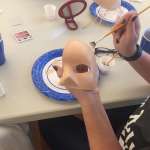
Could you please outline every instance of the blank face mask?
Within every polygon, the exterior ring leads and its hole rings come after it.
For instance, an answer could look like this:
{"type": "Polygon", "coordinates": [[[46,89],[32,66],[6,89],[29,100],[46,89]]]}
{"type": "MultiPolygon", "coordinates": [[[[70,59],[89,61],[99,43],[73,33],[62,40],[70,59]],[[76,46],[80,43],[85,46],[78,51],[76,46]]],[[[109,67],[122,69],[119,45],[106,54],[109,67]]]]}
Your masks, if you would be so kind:
{"type": "Polygon", "coordinates": [[[121,5],[121,0],[95,0],[96,3],[101,6],[107,9],[115,9],[120,7],[121,5]]]}
{"type": "Polygon", "coordinates": [[[71,41],[67,43],[64,49],[64,50],[62,58],[62,75],[60,79],[60,84],[65,86],[69,88],[75,89],[88,90],[96,90],[98,85],[99,73],[98,67],[93,53],[90,48],[85,44],[79,41],[71,41]]]}

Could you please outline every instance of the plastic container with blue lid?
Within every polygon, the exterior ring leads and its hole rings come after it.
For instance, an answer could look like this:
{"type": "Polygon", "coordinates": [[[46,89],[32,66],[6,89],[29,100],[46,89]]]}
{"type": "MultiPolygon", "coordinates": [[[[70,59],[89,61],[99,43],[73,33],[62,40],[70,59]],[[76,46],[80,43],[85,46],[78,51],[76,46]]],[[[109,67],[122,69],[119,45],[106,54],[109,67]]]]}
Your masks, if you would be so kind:
{"type": "Polygon", "coordinates": [[[0,65],[3,65],[4,64],[6,60],[5,57],[4,48],[4,44],[0,33],[0,65]]]}

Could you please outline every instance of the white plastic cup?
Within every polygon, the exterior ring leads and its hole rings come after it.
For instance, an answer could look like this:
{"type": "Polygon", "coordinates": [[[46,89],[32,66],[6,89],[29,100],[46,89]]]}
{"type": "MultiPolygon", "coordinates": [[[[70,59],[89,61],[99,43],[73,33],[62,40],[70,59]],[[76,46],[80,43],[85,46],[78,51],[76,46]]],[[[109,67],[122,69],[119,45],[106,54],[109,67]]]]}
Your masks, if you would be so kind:
{"type": "Polygon", "coordinates": [[[54,20],[56,17],[56,6],[52,4],[46,4],[44,7],[44,9],[45,15],[48,20],[54,20]]]}

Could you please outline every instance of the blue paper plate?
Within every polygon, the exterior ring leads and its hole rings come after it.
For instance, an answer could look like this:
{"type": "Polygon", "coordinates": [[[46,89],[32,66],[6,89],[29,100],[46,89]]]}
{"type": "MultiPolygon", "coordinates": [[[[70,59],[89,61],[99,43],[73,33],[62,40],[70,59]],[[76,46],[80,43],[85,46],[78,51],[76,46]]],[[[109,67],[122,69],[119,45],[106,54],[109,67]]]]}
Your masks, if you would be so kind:
{"type": "MultiPolygon", "coordinates": [[[[125,8],[129,11],[135,11],[136,10],[132,4],[126,1],[121,0],[123,1],[121,1],[121,6],[125,8]]],[[[95,2],[91,4],[89,8],[90,12],[92,16],[97,17],[96,10],[97,6],[98,8],[98,3],[97,5],[95,2]]],[[[103,19],[102,17],[102,23],[108,25],[113,25],[116,23],[111,21],[110,21],[106,19],[103,19]]]]}
{"type": "Polygon", "coordinates": [[[56,72],[53,68],[52,66],[52,62],[62,63],[61,62],[61,58],[63,50],[64,49],[57,49],[50,51],[44,54],[37,59],[32,68],[32,79],[34,84],[39,90],[42,93],[50,98],[52,98],[56,100],[63,101],[71,101],[75,100],[75,97],[67,90],[63,87],[58,85],[59,78],[57,76],[56,72]]]}

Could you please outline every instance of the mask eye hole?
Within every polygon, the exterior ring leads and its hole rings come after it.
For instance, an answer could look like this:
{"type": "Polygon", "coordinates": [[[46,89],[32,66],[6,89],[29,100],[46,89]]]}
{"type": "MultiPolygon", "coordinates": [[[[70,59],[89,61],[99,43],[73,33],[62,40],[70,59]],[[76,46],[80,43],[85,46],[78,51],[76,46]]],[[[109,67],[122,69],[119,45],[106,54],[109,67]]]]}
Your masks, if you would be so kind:
{"type": "Polygon", "coordinates": [[[80,64],[76,66],[76,72],[79,73],[84,73],[89,71],[89,67],[87,65],[83,64],[80,64]]]}

